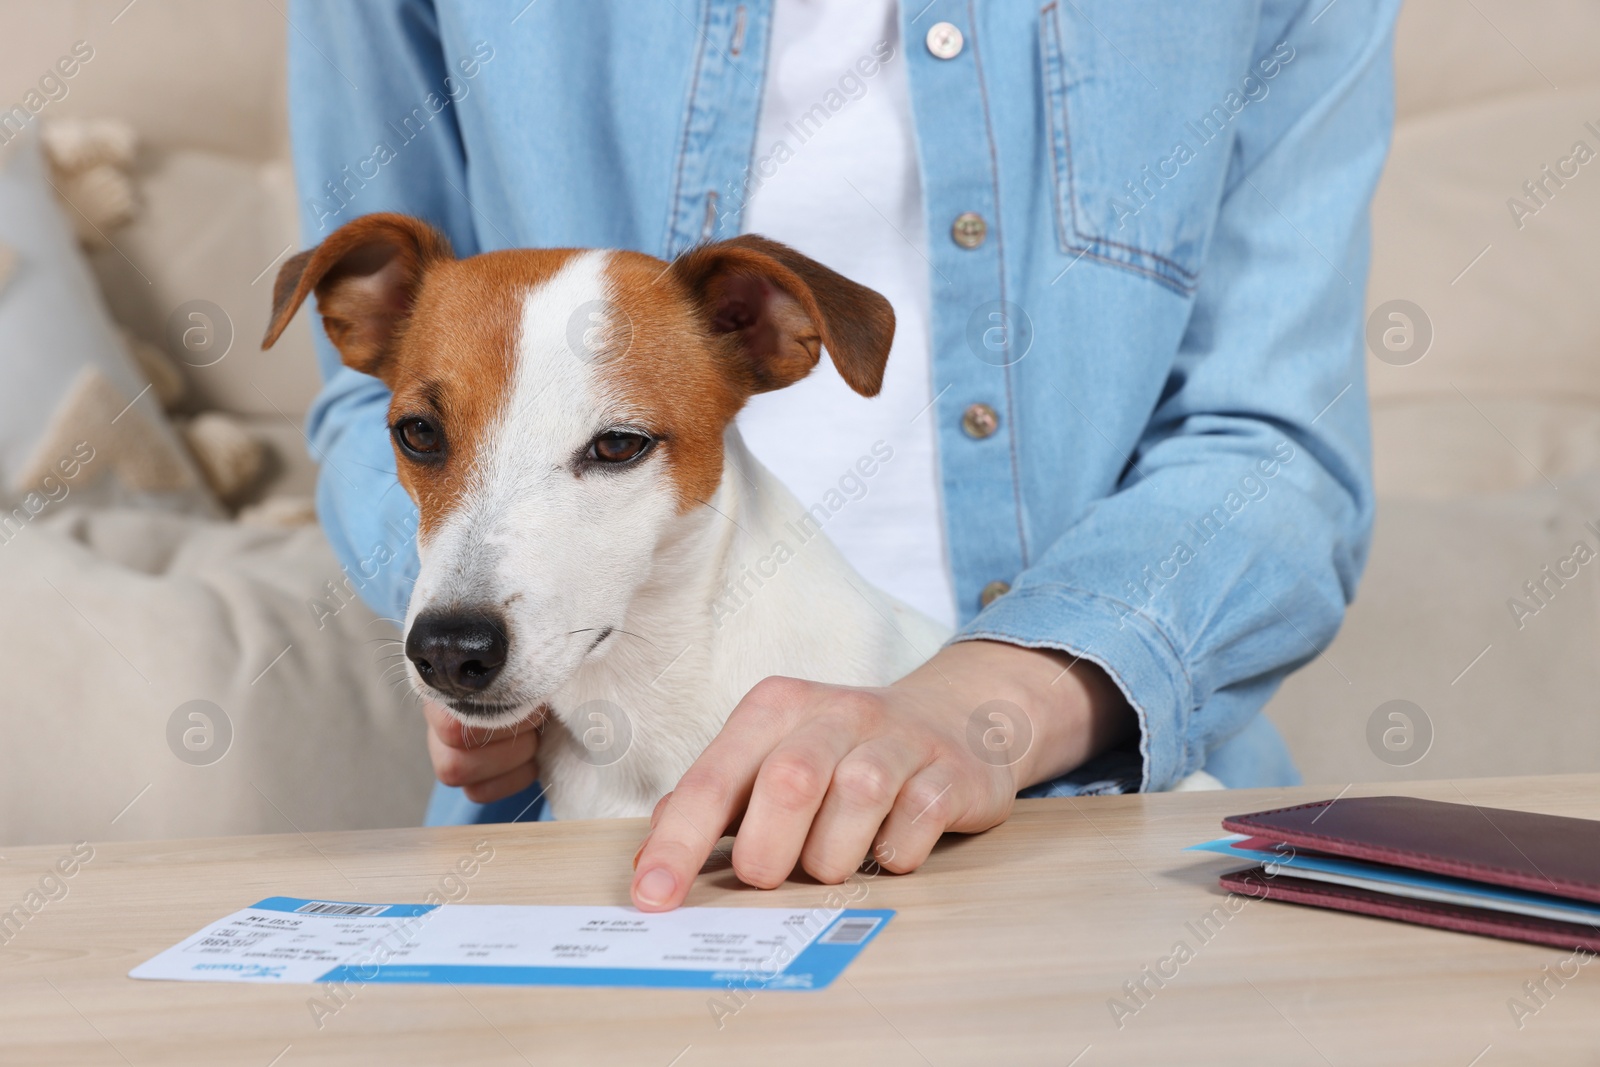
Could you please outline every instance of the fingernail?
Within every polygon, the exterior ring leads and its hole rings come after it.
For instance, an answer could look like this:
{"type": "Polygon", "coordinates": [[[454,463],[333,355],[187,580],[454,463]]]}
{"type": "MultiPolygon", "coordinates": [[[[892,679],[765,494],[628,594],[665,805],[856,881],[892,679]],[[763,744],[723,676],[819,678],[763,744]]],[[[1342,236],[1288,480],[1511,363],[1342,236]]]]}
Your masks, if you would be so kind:
{"type": "Polygon", "coordinates": [[[637,882],[635,895],[637,900],[647,905],[658,906],[668,902],[675,891],[676,884],[673,875],[664,868],[655,868],[646,872],[637,882]]]}
{"type": "Polygon", "coordinates": [[[637,871],[639,860],[649,839],[647,836],[637,849],[632,861],[632,868],[637,871]]]}

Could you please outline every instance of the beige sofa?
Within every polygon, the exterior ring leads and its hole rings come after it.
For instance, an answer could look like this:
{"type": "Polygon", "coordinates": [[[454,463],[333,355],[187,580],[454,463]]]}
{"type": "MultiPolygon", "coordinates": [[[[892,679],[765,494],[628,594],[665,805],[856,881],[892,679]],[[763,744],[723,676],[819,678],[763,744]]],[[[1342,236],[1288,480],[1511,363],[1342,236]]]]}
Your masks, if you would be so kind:
{"type": "MultiPolygon", "coordinates": [[[[1401,19],[1398,62],[1399,118],[1394,154],[1376,204],[1371,306],[1407,299],[1423,310],[1434,335],[1425,357],[1405,365],[1370,360],[1380,502],[1378,532],[1362,593],[1338,639],[1285,685],[1270,707],[1311,782],[1584,770],[1599,768],[1600,565],[1583,567],[1532,614],[1515,619],[1507,602],[1584,540],[1600,550],[1600,536],[1581,527],[1600,514],[1600,275],[1592,244],[1600,228],[1600,161],[1586,166],[1518,229],[1505,202],[1583,139],[1600,150],[1600,69],[1600,11],[1584,0],[1411,0],[1401,19]]],[[[282,3],[193,0],[0,0],[0,100],[14,99],[77,39],[96,49],[51,116],[123,117],[141,133],[138,216],[92,259],[113,315],[137,334],[159,339],[170,308],[199,297],[225,308],[238,338],[228,359],[189,374],[194,403],[234,413],[274,446],[275,475],[255,496],[305,498],[315,478],[297,425],[317,387],[306,316],[271,353],[258,352],[274,265],[297,243],[285,128],[282,3]]],[[[348,678],[312,689],[285,679],[267,700],[250,676],[306,624],[297,614],[338,568],[315,528],[275,531],[222,526],[184,574],[202,576],[213,601],[236,573],[249,610],[220,612],[218,626],[254,620],[239,636],[239,663],[207,673],[219,704],[245,707],[230,756],[211,767],[180,764],[167,749],[166,723],[186,688],[184,658],[152,638],[127,654],[179,676],[148,688],[74,679],[72,714],[38,722],[15,706],[0,791],[0,842],[395,825],[417,820],[430,783],[416,713],[384,679],[374,643],[393,634],[358,605],[340,612],[335,633],[307,641],[283,676],[348,678]]],[[[140,566],[115,527],[82,530],[85,566],[140,566]]],[[[79,626],[40,586],[35,597],[59,627],[79,626]]],[[[86,658],[91,672],[121,669],[102,648],[86,658]]]]}
{"type": "MultiPolygon", "coordinates": [[[[62,515],[40,522],[0,550],[0,598],[26,620],[6,633],[6,662],[59,662],[62,642],[78,647],[84,670],[12,686],[6,706],[8,741],[0,768],[0,844],[412,825],[420,821],[432,783],[417,706],[395,684],[393,626],[327,592],[344,575],[318,528],[211,522],[180,515],[62,515]],[[202,741],[231,732],[220,760],[178,758],[185,736],[202,741]]],[[[299,246],[287,145],[282,4],[259,0],[222,4],[202,0],[4,1],[0,7],[0,100],[14,103],[79,39],[94,51],[41,119],[121,118],[142,138],[135,175],[139,209],[89,257],[112,317],[139,337],[160,342],[172,309],[197,298],[219,305],[232,325],[234,345],[218,363],[188,370],[188,409],[229,411],[270,447],[269,474],[242,503],[278,500],[291,516],[310,500],[316,474],[299,426],[318,385],[307,315],[299,319],[271,352],[260,352],[276,263],[299,246]]]]}

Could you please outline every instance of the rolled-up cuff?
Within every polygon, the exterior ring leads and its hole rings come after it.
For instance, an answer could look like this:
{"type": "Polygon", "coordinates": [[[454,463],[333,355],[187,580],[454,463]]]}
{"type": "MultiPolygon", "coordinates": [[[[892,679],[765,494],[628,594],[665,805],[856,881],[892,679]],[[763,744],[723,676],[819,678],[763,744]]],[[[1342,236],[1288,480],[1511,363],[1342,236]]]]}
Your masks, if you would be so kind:
{"type": "MultiPolygon", "coordinates": [[[[1140,730],[1139,755],[1142,761],[1139,791],[1166,790],[1203,765],[1204,753],[1189,737],[1194,688],[1172,642],[1151,619],[1122,601],[1098,593],[1057,584],[1034,584],[1016,589],[994,601],[951,639],[955,641],[984,639],[1025,647],[1058,650],[1099,665],[1116,684],[1137,715],[1140,730]]],[[[1073,787],[1071,771],[1060,780],[1066,792],[1082,792],[1081,784],[1073,787]]],[[[1056,782],[1050,782],[1043,795],[1054,795],[1056,782]]]]}

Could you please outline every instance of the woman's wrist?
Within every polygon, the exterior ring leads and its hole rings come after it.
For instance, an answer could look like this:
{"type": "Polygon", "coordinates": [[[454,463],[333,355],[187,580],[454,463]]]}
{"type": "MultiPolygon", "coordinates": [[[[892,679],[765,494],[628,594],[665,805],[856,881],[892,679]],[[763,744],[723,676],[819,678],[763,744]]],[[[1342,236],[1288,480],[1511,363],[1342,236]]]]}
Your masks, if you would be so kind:
{"type": "Polygon", "coordinates": [[[1113,680],[1096,664],[1055,650],[1033,649],[987,640],[971,640],[948,645],[905,679],[905,683],[953,686],[958,707],[971,703],[973,712],[994,703],[984,716],[1005,734],[1003,741],[1021,751],[1004,752],[1019,790],[1061,776],[1094,757],[1138,738],[1138,718],[1113,680]],[[1021,721],[1006,722],[1019,712],[1021,721]]]}

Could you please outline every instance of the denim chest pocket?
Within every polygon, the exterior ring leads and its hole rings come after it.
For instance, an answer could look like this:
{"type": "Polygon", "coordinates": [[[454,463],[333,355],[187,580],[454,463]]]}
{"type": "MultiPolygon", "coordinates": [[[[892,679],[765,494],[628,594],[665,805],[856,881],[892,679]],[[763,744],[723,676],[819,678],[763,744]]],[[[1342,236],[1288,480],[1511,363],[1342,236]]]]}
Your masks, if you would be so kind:
{"type": "Polygon", "coordinates": [[[1071,257],[1088,256],[1130,270],[1186,295],[1195,289],[1227,176],[1235,130],[1244,110],[1264,100],[1281,62],[1260,67],[1250,54],[1256,29],[1253,3],[1210,0],[1194,5],[1096,0],[1058,0],[1041,8],[1039,30],[1043,102],[1058,244],[1071,257]]]}

